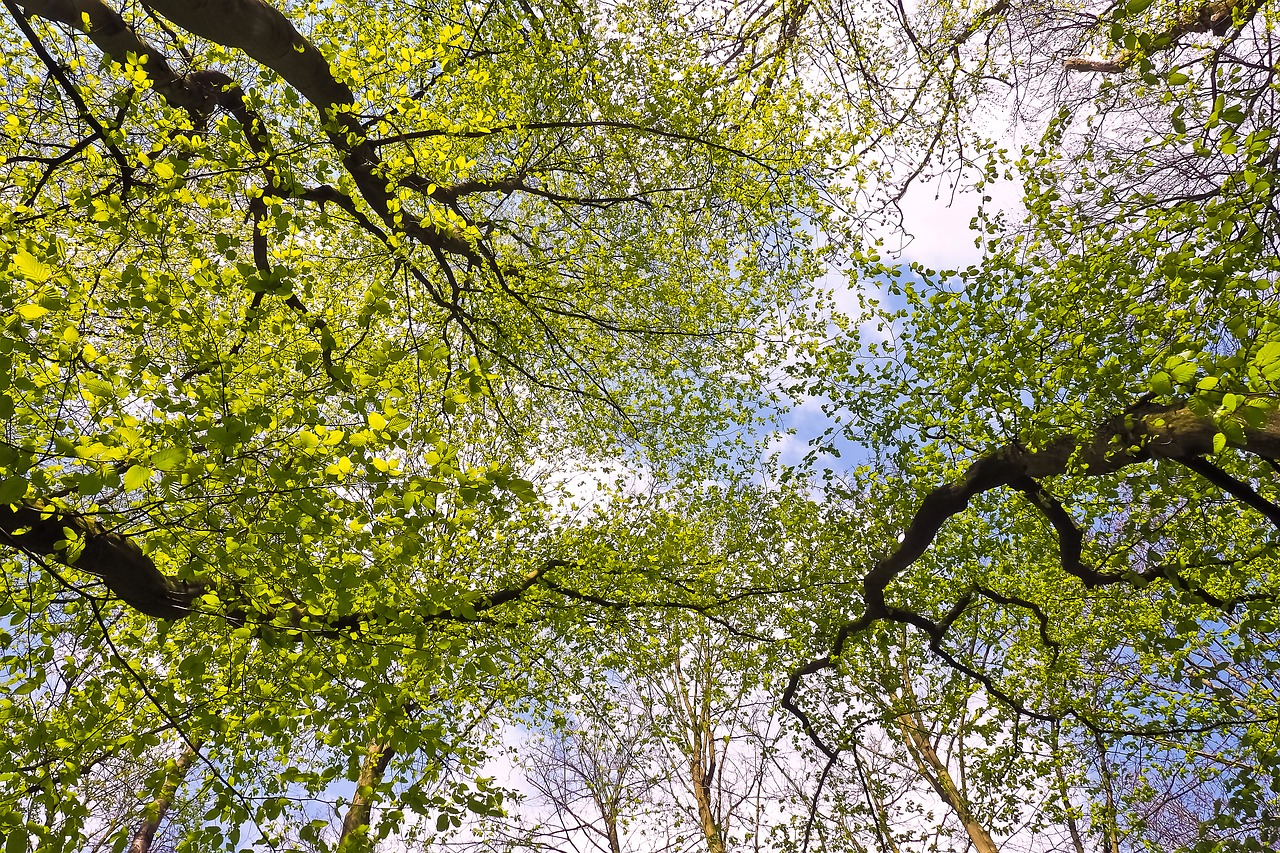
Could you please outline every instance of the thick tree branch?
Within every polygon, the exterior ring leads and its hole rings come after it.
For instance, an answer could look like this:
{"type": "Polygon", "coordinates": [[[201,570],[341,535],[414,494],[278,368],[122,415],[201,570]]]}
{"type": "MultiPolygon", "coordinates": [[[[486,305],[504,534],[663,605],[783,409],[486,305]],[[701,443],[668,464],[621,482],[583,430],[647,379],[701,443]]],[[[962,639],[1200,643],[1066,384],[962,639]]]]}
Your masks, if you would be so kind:
{"type": "MultiPolygon", "coordinates": [[[[381,164],[355,116],[356,106],[353,91],[335,78],[321,52],[300,34],[280,11],[260,0],[154,0],[148,7],[191,33],[227,47],[238,48],[263,65],[276,71],[318,110],[327,138],[343,156],[342,162],[365,200],[387,226],[438,250],[479,261],[467,239],[444,226],[423,226],[415,218],[393,213],[392,196],[379,172],[381,164]]],[[[115,10],[99,0],[32,0],[24,5],[31,13],[87,33],[99,49],[113,61],[123,64],[130,54],[146,60],[143,66],[155,89],[171,105],[184,109],[199,123],[216,105],[229,109],[242,122],[255,153],[261,153],[262,127],[252,114],[237,114],[244,106],[243,92],[223,72],[207,70],[178,75],[163,54],[138,35],[115,10]]]]}
{"type": "MultiPolygon", "coordinates": [[[[196,600],[213,587],[209,584],[185,581],[164,574],[132,537],[107,529],[95,519],[38,501],[28,501],[20,504],[0,506],[0,542],[41,562],[51,560],[98,577],[118,600],[141,614],[164,619],[182,619],[192,614],[196,600]]],[[[229,612],[226,618],[242,624],[248,622],[265,627],[269,623],[283,621],[297,629],[306,624],[326,636],[335,636],[384,621],[384,617],[369,612],[329,618],[308,616],[299,608],[270,613],[242,608],[229,612]]],[[[548,570],[571,565],[561,560],[550,560],[525,574],[518,584],[480,595],[469,608],[477,614],[513,602],[539,581],[548,570]]],[[[448,611],[429,617],[425,621],[475,621],[475,615],[448,611]]]]}
{"type": "Polygon", "coordinates": [[[99,0],[24,0],[21,5],[30,13],[49,20],[67,25],[86,34],[103,53],[117,63],[124,64],[131,53],[145,63],[143,67],[157,92],[174,106],[186,110],[194,116],[208,113],[207,93],[192,85],[184,76],[176,73],[163,54],[139,36],[114,9],[99,0]]]}
{"type": "Polygon", "coordinates": [[[180,619],[190,615],[193,602],[204,591],[201,585],[173,578],[162,573],[151,558],[129,537],[107,529],[95,520],[38,501],[14,505],[0,505],[0,541],[34,557],[53,560],[67,566],[72,566],[99,578],[119,600],[142,614],[162,619],[180,619]]]}
{"type": "MultiPolygon", "coordinates": [[[[976,590],[969,589],[939,623],[911,610],[889,605],[885,597],[888,586],[928,551],[944,524],[979,495],[1003,487],[1017,488],[1029,496],[1058,532],[1062,568],[1092,587],[1131,581],[1130,575],[1099,573],[1081,563],[1082,535],[1065,509],[1040,488],[1036,480],[1065,475],[1104,476],[1147,461],[1166,459],[1184,464],[1213,453],[1218,423],[1183,406],[1142,403],[1087,434],[1068,433],[1057,436],[1039,450],[1030,450],[1015,442],[976,459],[960,478],[932,489],[923,497],[896,549],[876,562],[863,578],[864,613],[843,625],[836,634],[831,653],[793,671],[782,696],[782,705],[799,719],[806,732],[828,756],[833,755],[795,700],[802,679],[835,666],[849,640],[883,621],[917,626],[930,637],[930,647],[953,667],[981,681],[993,695],[1006,700],[993,681],[960,662],[941,648],[947,629],[967,609],[976,590]]],[[[1280,411],[1270,409],[1257,427],[1240,421],[1236,439],[1228,439],[1228,446],[1261,459],[1280,460],[1280,411]]],[[[1231,610],[1239,601],[1256,599],[1255,595],[1225,601],[1194,587],[1164,566],[1131,576],[1139,584],[1169,575],[1171,582],[1216,607],[1231,610]]],[[[1235,478],[1215,483],[1245,501],[1251,502],[1235,478]]],[[[1045,720],[1052,718],[1023,709],[1028,715],[1045,720]]]]}
{"type": "MultiPolygon", "coordinates": [[[[1186,35],[1211,33],[1217,36],[1225,36],[1234,29],[1242,28],[1256,15],[1262,5],[1262,0],[1211,0],[1187,12],[1164,31],[1152,36],[1148,55],[1174,48],[1186,35]]],[[[1130,67],[1142,54],[1129,50],[1125,50],[1112,57],[1094,58],[1080,56],[1064,58],[1063,70],[1096,73],[1119,73],[1130,67]]]]}
{"type": "Polygon", "coordinates": [[[1263,497],[1249,484],[1236,478],[1206,459],[1199,457],[1189,457],[1178,460],[1182,465],[1197,473],[1216,486],[1262,514],[1280,529],[1280,507],[1263,497]]]}
{"type": "Polygon", "coordinates": [[[281,11],[260,0],[150,0],[149,7],[181,28],[223,46],[239,49],[264,66],[275,71],[317,109],[328,139],[343,156],[343,164],[352,177],[361,194],[386,225],[441,251],[479,261],[467,239],[443,226],[424,226],[396,211],[374,146],[368,142],[358,118],[354,94],[348,85],[338,80],[321,51],[301,35],[281,11]]]}

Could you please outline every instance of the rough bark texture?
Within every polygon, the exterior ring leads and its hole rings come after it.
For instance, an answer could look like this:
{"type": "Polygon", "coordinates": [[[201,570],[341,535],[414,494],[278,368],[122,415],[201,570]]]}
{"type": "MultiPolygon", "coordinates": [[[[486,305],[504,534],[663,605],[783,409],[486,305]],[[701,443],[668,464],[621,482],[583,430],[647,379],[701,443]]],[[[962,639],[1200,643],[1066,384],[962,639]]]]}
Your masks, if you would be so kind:
{"type": "MultiPolygon", "coordinates": [[[[919,713],[913,710],[899,715],[895,721],[903,736],[903,742],[916,764],[917,769],[948,807],[955,813],[974,848],[979,853],[999,853],[999,849],[985,827],[973,814],[966,797],[956,784],[946,764],[937,753],[929,739],[919,713]]],[[[908,690],[908,696],[914,701],[914,697],[908,690]]]]}
{"type": "Polygon", "coordinates": [[[180,619],[190,614],[192,604],[204,587],[165,575],[133,539],[105,528],[98,520],[55,509],[49,504],[30,502],[16,505],[0,505],[0,541],[38,560],[51,560],[67,566],[71,566],[98,577],[119,600],[142,614],[165,619],[180,619]],[[84,545],[77,555],[65,545],[58,544],[69,539],[84,545]]]}
{"type": "MultiPolygon", "coordinates": [[[[193,613],[192,605],[210,587],[164,574],[133,538],[104,527],[97,519],[54,508],[52,504],[34,500],[14,505],[0,505],[0,542],[13,548],[42,563],[52,561],[97,576],[117,599],[141,614],[164,619],[182,619],[193,613]],[[81,544],[66,545],[68,540],[81,544]]],[[[473,606],[477,613],[514,601],[537,582],[548,569],[569,565],[554,559],[525,574],[519,584],[491,592],[473,606]]],[[[373,613],[354,613],[326,620],[308,619],[322,631],[334,632],[353,629],[379,620],[373,613]]],[[[303,622],[302,610],[293,609],[275,613],[255,611],[257,621],[283,618],[296,627],[303,622]]],[[[241,623],[249,616],[240,610],[228,615],[241,623]]],[[[435,618],[443,620],[457,618],[446,612],[435,618]]],[[[223,590],[223,600],[237,597],[223,590]]]]}

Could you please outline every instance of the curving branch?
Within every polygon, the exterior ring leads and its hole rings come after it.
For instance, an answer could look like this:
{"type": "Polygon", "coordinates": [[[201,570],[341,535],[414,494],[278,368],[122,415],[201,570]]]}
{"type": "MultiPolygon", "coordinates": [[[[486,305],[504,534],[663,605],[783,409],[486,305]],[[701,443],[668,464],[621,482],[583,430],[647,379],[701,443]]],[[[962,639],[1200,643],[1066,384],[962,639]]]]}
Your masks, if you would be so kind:
{"type": "MultiPolygon", "coordinates": [[[[198,598],[207,592],[220,592],[214,584],[179,579],[164,573],[133,537],[109,529],[96,519],[40,501],[27,501],[12,505],[0,504],[0,542],[30,557],[50,571],[49,561],[76,569],[100,579],[115,598],[138,613],[160,619],[178,620],[193,615],[198,598]]],[[[255,629],[284,624],[299,630],[314,630],[325,636],[334,637],[384,622],[386,617],[370,611],[331,617],[308,616],[300,606],[267,613],[250,605],[225,613],[226,619],[238,624],[252,623],[255,629]]],[[[423,621],[475,622],[478,614],[516,601],[552,569],[572,565],[562,560],[549,560],[524,575],[518,584],[488,592],[477,592],[467,612],[446,611],[423,617],[423,621]]]]}
{"type": "Polygon", "coordinates": [[[117,599],[139,613],[161,619],[181,619],[191,614],[193,604],[203,591],[202,585],[164,575],[134,539],[108,529],[94,519],[57,508],[47,503],[37,501],[11,505],[0,505],[0,542],[42,561],[50,559],[65,566],[77,568],[99,578],[117,599]]]}
{"type": "Polygon", "coordinates": [[[353,91],[346,83],[339,81],[321,51],[300,33],[282,12],[261,0],[150,0],[148,7],[184,30],[225,47],[239,49],[263,66],[274,71],[316,108],[330,144],[342,155],[342,162],[365,200],[389,228],[402,232],[431,248],[479,263],[475,250],[465,237],[442,224],[423,226],[414,218],[401,215],[394,205],[375,146],[371,145],[357,116],[359,112],[353,91]]]}
{"type": "Polygon", "coordinates": [[[1120,73],[1132,66],[1141,56],[1164,51],[1178,46],[1183,38],[1189,35],[1209,33],[1221,37],[1248,24],[1262,7],[1264,0],[1210,0],[1184,13],[1164,30],[1151,36],[1150,49],[1144,54],[1131,50],[1125,50],[1112,57],[1094,58],[1079,56],[1064,58],[1063,70],[1094,73],[1120,73]]]}
{"type": "MultiPolygon", "coordinates": [[[[1062,433],[1035,451],[1014,443],[977,458],[958,479],[932,489],[923,498],[895,550],[875,563],[863,578],[864,612],[842,626],[835,636],[831,653],[793,671],[782,696],[782,706],[798,718],[806,733],[829,755],[810,719],[795,701],[803,678],[834,667],[849,641],[882,621],[915,626],[929,635],[931,649],[953,667],[982,682],[995,698],[1017,705],[991,680],[946,652],[941,645],[949,628],[969,606],[976,592],[999,601],[985,590],[971,589],[965,592],[940,622],[913,611],[887,603],[887,587],[926,554],[945,523],[980,495],[1000,488],[1016,488],[1028,496],[1058,533],[1061,567],[1090,587],[1121,583],[1140,585],[1163,578],[1216,607],[1231,611],[1240,600],[1254,600],[1259,595],[1223,600],[1192,586],[1171,567],[1155,567],[1142,573],[1104,574],[1085,566],[1081,560],[1083,535],[1066,510],[1039,485],[1038,480],[1065,475],[1104,476],[1148,461],[1169,460],[1209,475],[1210,481],[1271,517],[1270,505],[1247,486],[1222,473],[1230,483],[1208,470],[1220,470],[1202,459],[1214,452],[1214,438],[1220,431],[1215,421],[1180,404],[1162,405],[1143,402],[1086,434],[1062,433]]],[[[1280,460],[1280,412],[1273,407],[1253,426],[1241,420],[1235,439],[1227,438],[1228,447],[1263,460],[1280,460]]],[[[1024,714],[1047,721],[1053,718],[1020,708],[1024,714]]],[[[1009,597],[1008,603],[1025,607],[1027,603],[1009,597]]],[[[1040,617],[1042,638],[1047,639],[1042,613],[1040,617]]]]}
{"type": "MultiPolygon", "coordinates": [[[[239,49],[278,74],[316,108],[328,139],[340,155],[360,194],[387,227],[399,231],[431,248],[480,262],[468,239],[441,224],[426,225],[396,212],[385,179],[378,174],[382,167],[375,148],[365,138],[352,89],[338,80],[321,52],[299,33],[280,11],[260,0],[152,0],[147,7],[188,32],[226,47],[239,49]]],[[[112,60],[123,65],[131,55],[146,62],[141,66],[157,92],[172,106],[185,110],[198,125],[219,105],[236,113],[238,103],[243,106],[243,92],[224,73],[209,69],[178,75],[162,52],[143,39],[114,9],[99,0],[33,0],[24,4],[29,13],[85,32],[98,48],[112,60]]],[[[254,117],[238,115],[257,154],[254,117]]]]}

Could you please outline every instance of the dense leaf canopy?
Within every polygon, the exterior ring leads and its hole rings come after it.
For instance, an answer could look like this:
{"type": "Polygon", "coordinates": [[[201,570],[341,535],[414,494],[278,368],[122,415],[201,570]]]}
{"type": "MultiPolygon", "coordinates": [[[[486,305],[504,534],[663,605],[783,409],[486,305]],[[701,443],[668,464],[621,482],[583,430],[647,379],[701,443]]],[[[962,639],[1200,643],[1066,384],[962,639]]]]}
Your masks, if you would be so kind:
{"type": "Polygon", "coordinates": [[[1280,843],[1279,334],[1275,13],[1263,2],[992,3],[575,3],[7,0],[0,73],[0,671],[1,819],[8,853],[31,850],[472,849],[745,849],[1267,849],[1280,843]],[[922,188],[974,190],[983,201],[970,233],[916,237],[977,246],[974,262],[943,271],[912,263],[910,201],[922,188]],[[770,454],[777,432],[822,408],[829,428],[803,463],[770,454]],[[554,821],[523,813],[516,777],[493,781],[495,756],[514,754],[554,821]],[[993,206],[1013,186],[1023,190],[1015,211],[993,206]]]}

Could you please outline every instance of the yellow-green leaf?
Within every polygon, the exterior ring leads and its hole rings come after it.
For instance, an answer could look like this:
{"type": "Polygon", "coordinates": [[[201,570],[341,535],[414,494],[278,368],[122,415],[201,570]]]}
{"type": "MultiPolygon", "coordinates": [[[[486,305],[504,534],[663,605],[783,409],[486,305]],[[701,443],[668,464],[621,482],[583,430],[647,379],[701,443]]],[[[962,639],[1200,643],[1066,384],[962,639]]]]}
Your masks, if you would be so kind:
{"type": "Polygon", "coordinates": [[[137,489],[148,482],[154,472],[151,468],[141,465],[133,465],[128,470],[123,477],[122,481],[125,488],[130,490],[137,489]]]}

